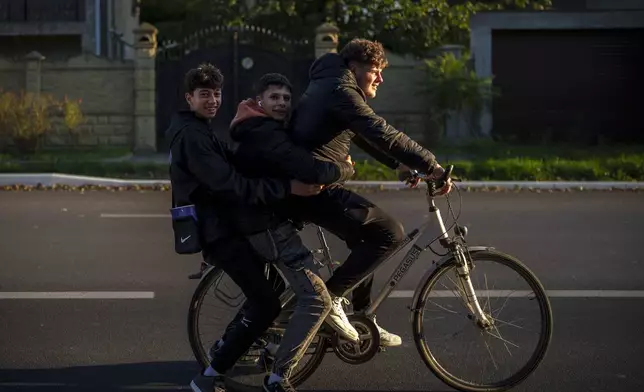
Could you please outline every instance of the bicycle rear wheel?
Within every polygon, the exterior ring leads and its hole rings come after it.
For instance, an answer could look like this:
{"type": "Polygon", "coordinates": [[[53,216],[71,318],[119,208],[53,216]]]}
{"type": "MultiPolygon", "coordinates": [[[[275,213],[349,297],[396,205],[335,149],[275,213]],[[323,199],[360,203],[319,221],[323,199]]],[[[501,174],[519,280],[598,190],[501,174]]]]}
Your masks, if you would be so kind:
{"type": "MultiPolygon", "coordinates": [[[[195,290],[190,305],[188,315],[188,332],[191,348],[196,359],[203,368],[209,366],[209,352],[213,345],[223,334],[227,326],[242,307],[246,299],[240,288],[226,275],[222,269],[215,267],[208,271],[195,290]]],[[[233,382],[247,386],[253,386],[260,385],[266,370],[260,362],[260,353],[263,348],[262,344],[254,344],[231,371],[227,373],[233,382]]],[[[321,336],[316,336],[306,353],[290,377],[290,382],[295,386],[299,385],[312,375],[323,360],[329,345],[328,339],[321,336]]],[[[280,316],[272,328],[261,337],[263,341],[279,344],[282,334],[283,323],[278,322],[284,318],[280,316]]]]}
{"type": "Polygon", "coordinates": [[[470,278],[482,310],[493,322],[492,327],[486,328],[473,322],[473,315],[468,306],[466,296],[457,271],[458,263],[453,257],[435,270],[421,287],[419,297],[414,305],[413,330],[417,348],[424,362],[440,380],[457,390],[470,392],[494,392],[506,390],[520,383],[536,370],[546,354],[552,336],[552,310],[546,293],[536,276],[517,259],[499,252],[488,250],[484,251],[472,251],[470,257],[474,268],[470,272],[470,278]],[[476,338],[482,338],[483,343],[476,347],[474,343],[456,342],[445,343],[447,339],[465,335],[468,331],[476,338]],[[425,335],[427,331],[438,332],[439,338],[432,340],[425,335]],[[492,354],[493,343],[498,343],[501,349],[500,354],[492,354]],[[510,300],[518,299],[518,308],[507,307],[510,300]],[[525,321],[530,314],[539,318],[536,322],[525,321]],[[460,331],[456,325],[460,320],[466,325],[460,331]],[[474,361],[477,368],[473,369],[465,366],[474,361]],[[433,317],[429,325],[425,328],[426,317],[433,317]],[[472,352],[477,348],[481,348],[482,356],[472,352]],[[492,370],[502,374],[496,378],[491,375],[492,370]],[[440,353],[441,344],[446,346],[445,354],[440,353]],[[501,364],[501,359],[509,359],[509,364],[501,364]],[[523,346],[526,350],[525,355],[518,352],[523,346]],[[490,279],[498,279],[498,283],[492,283],[490,279]],[[501,305],[493,310],[493,303],[501,305]],[[488,262],[492,268],[486,270],[488,262]],[[448,319],[445,325],[439,324],[448,319]]]}

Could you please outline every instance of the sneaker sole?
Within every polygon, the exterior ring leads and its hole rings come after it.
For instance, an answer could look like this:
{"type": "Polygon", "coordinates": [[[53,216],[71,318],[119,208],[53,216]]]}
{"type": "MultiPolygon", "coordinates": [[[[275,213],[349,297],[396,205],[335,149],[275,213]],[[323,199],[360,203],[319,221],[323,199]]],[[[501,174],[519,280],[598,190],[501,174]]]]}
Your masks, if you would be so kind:
{"type": "Polygon", "coordinates": [[[380,346],[385,347],[397,347],[402,345],[402,341],[398,342],[390,342],[381,340],[380,342],[380,346]]]}

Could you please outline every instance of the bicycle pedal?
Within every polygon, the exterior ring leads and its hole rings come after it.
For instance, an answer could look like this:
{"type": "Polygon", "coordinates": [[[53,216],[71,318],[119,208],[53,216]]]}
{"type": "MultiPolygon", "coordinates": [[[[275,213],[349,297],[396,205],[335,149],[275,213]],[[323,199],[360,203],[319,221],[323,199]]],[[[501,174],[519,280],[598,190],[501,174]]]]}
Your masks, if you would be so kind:
{"type": "Polygon", "coordinates": [[[381,353],[379,352],[383,352],[387,351],[385,347],[381,346],[379,346],[378,352],[381,353]]]}

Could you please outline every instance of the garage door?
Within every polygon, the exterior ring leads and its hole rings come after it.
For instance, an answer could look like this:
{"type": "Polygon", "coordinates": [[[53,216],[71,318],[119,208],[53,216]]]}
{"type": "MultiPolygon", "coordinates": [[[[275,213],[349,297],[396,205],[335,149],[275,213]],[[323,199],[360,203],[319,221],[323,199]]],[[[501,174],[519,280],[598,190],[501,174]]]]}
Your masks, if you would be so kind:
{"type": "Polygon", "coordinates": [[[644,91],[644,29],[617,29],[613,30],[535,30],[529,31],[501,30],[493,31],[492,71],[495,76],[494,85],[500,89],[501,96],[495,100],[493,107],[494,125],[493,132],[496,136],[523,141],[562,141],[595,143],[599,141],[644,142],[644,108],[641,97],[644,91]]]}

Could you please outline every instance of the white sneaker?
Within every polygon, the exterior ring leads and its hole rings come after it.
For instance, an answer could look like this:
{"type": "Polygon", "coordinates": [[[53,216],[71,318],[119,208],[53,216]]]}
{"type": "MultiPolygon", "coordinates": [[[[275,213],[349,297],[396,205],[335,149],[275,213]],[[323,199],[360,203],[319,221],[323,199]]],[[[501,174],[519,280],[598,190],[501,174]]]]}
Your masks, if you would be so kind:
{"type": "Polygon", "coordinates": [[[402,345],[402,340],[400,336],[394,334],[387,331],[378,325],[376,321],[376,315],[369,316],[370,317],[378,329],[380,337],[380,345],[384,347],[393,347],[402,345]]]}
{"type": "Polygon", "coordinates": [[[343,297],[332,297],[332,307],[330,312],[325,321],[345,339],[354,342],[359,342],[359,333],[350,323],[343,308],[343,304],[349,304],[349,301],[343,297]]]}

